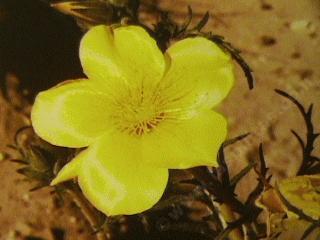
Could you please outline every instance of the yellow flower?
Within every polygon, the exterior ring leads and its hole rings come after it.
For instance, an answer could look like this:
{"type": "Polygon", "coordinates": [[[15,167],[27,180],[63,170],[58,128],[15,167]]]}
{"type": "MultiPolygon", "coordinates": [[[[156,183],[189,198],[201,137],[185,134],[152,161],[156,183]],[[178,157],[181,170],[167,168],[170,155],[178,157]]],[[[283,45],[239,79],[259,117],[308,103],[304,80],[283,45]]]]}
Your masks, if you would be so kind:
{"type": "Polygon", "coordinates": [[[281,180],[277,182],[277,188],[271,188],[264,192],[260,197],[256,203],[258,206],[266,210],[272,214],[286,213],[290,218],[298,218],[298,216],[289,209],[286,205],[289,204],[293,207],[299,210],[306,215],[316,220],[320,220],[320,174],[316,174],[312,175],[304,175],[292,177],[281,180]]]}
{"type": "Polygon", "coordinates": [[[96,208],[108,215],[127,214],[135,214],[151,208],[161,197],[167,184],[169,168],[182,169],[202,165],[217,166],[216,155],[219,147],[226,137],[227,125],[223,116],[210,110],[227,96],[233,84],[234,77],[230,57],[211,41],[201,37],[190,38],[174,43],[163,56],[155,42],[142,27],[128,26],[115,28],[104,26],[96,26],[86,33],[80,44],[80,57],[84,71],[90,80],[77,80],[66,82],[56,87],[40,93],[36,98],[31,117],[34,129],[39,136],[54,145],[79,148],[89,146],[62,169],[51,184],[55,184],[76,177],[84,194],[96,208]]]}
{"type": "MultiPolygon", "coordinates": [[[[320,174],[313,175],[308,175],[298,176],[282,180],[278,183],[278,187],[279,191],[288,202],[295,207],[301,210],[305,214],[316,220],[320,220],[320,174]]],[[[293,215],[289,212],[288,213],[289,215],[293,215]]]]}

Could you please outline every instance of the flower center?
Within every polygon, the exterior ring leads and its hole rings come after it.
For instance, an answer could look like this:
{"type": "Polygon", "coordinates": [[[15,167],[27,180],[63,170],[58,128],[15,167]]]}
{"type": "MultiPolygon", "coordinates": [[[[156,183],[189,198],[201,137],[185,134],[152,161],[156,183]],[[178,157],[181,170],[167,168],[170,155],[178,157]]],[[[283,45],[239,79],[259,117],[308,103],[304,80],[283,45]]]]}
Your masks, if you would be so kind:
{"type": "Polygon", "coordinates": [[[141,135],[149,133],[152,131],[164,120],[166,116],[165,111],[165,102],[163,98],[158,94],[153,93],[149,97],[144,91],[140,90],[141,91],[135,91],[135,94],[127,93],[117,100],[114,105],[114,109],[112,117],[114,121],[116,128],[122,132],[126,132],[130,135],[143,136],[141,135]]]}

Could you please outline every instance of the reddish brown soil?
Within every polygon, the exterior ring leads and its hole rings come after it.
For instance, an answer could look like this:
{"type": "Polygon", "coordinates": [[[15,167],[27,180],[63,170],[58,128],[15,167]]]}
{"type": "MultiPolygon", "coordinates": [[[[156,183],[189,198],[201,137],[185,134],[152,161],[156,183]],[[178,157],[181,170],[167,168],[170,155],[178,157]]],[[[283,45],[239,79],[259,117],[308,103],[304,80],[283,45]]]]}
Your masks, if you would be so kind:
{"type": "MultiPolygon", "coordinates": [[[[256,149],[259,143],[263,142],[268,165],[275,177],[281,178],[294,175],[300,163],[301,155],[298,143],[289,130],[294,129],[302,134],[306,133],[303,121],[296,108],[285,99],[275,94],[274,89],[278,88],[288,92],[306,105],[315,102],[314,121],[320,132],[320,2],[316,0],[295,1],[279,0],[200,1],[194,0],[179,0],[165,1],[157,1],[160,7],[171,11],[179,19],[185,16],[187,5],[191,6],[197,16],[201,16],[205,11],[210,10],[211,19],[206,29],[225,36],[227,40],[242,51],[244,56],[255,71],[256,83],[254,90],[249,91],[244,77],[240,69],[236,66],[237,80],[236,85],[230,96],[219,109],[228,117],[230,129],[229,137],[233,137],[248,132],[252,133],[246,140],[232,147],[228,153],[233,174],[248,161],[256,158],[256,149]]],[[[94,239],[86,222],[75,205],[67,201],[62,207],[50,193],[50,189],[44,189],[32,193],[28,191],[33,185],[16,173],[17,165],[5,159],[0,162],[0,180],[1,184],[0,205],[0,240],[22,239],[26,236],[35,236],[53,240],[53,233],[63,229],[69,240],[94,239]]],[[[59,66],[53,64],[53,69],[41,69],[46,66],[41,62],[35,62],[36,67],[30,65],[25,55],[16,60],[11,56],[4,66],[6,78],[0,80],[10,82],[9,102],[0,96],[0,151],[10,153],[12,158],[14,154],[6,145],[12,143],[15,131],[20,127],[29,124],[27,117],[30,107],[26,99],[14,91],[17,82],[14,75],[18,76],[22,83],[23,88],[36,92],[64,79],[77,77],[81,75],[79,63],[76,57],[77,41],[81,32],[74,31],[72,36],[75,40],[68,43],[72,52],[65,50],[58,51],[59,59],[51,58],[54,63],[63,60],[69,67],[63,68],[58,75],[59,66]],[[23,70],[19,69],[23,63],[27,66],[23,70]],[[33,70],[32,74],[28,74],[28,69],[33,70]],[[35,70],[39,67],[39,77],[35,70]],[[66,52],[66,59],[62,56],[66,52]]],[[[3,30],[1,26],[7,22],[11,12],[0,5],[0,35],[3,30]]],[[[253,185],[244,180],[238,192],[244,198],[253,185]]],[[[46,42],[46,37],[33,36],[42,40],[46,42]]],[[[9,52],[13,50],[13,46],[8,46],[9,52]]],[[[318,140],[318,153],[320,154],[320,144],[318,140]]],[[[252,173],[251,178],[254,182],[255,177],[252,173]]],[[[298,235],[289,238],[294,240],[298,235]]],[[[44,46],[52,47],[49,43],[44,46]]],[[[37,12],[33,14],[44,14],[37,12]]]]}

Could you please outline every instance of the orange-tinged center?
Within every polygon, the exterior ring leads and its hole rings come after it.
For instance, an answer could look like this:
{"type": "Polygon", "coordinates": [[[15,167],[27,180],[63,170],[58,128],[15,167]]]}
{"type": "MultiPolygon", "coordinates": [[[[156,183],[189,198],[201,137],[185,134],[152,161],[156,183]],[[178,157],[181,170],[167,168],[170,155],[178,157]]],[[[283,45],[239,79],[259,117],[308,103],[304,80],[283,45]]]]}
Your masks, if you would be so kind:
{"type": "Polygon", "coordinates": [[[168,102],[159,92],[159,90],[147,89],[141,87],[133,91],[128,90],[118,98],[118,100],[113,102],[113,113],[111,116],[116,128],[122,132],[126,132],[130,135],[140,136],[151,132],[168,117],[167,111],[168,107],[168,102]]]}

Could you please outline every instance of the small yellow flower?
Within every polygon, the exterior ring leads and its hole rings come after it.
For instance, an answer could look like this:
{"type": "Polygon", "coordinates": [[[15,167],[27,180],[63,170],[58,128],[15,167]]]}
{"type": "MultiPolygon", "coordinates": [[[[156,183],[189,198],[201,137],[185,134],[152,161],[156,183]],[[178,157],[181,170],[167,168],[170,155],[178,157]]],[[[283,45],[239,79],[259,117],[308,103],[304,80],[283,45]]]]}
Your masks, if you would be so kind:
{"type": "Polygon", "coordinates": [[[151,208],[161,197],[167,184],[169,168],[182,169],[202,165],[217,166],[216,155],[219,147],[226,137],[227,127],[225,118],[211,109],[225,98],[233,84],[234,77],[230,57],[211,41],[201,37],[188,38],[173,44],[163,56],[156,43],[143,28],[136,26],[129,26],[114,28],[103,26],[96,26],[86,33],[80,44],[80,57],[84,71],[90,80],[76,80],[67,82],[49,90],[40,93],[36,98],[31,117],[34,129],[39,136],[54,145],[79,148],[89,146],[62,169],[51,184],[55,184],[76,177],[84,194],[96,208],[108,215],[127,214],[135,214],[151,208]]]}
{"type": "MultiPolygon", "coordinates": [[[[298,176],[282,180],[278,183],[278,187],[279,191],[288,202],[295,207],[301,210],[305,214],[316,220],[320,220],[320,174],[313,175],[308,175],[298,176]]],[[[288,214],[292,215],[289,211],[288,214]]]]}
{"type": "Polygon", "coordinates": [[[255,204],[260,207],[267,211],[269,218],[267,222],[269,230],[269,232],[272,232],[272,225],[277,226],[276,222],[282,222],[284,213],[291,219],[296,219],[300,217],[297,214],[291,211],[292,209],[288,209],[287,204],[289,204],[300,211],[304,214],[310,217],[315,220],[320,220],[320,174],[316,174],[314,175],[305,175],[292,177],[278,181],[277,184],[277,188],[271,188],[264,192],[259,198],[255,204]]]}

